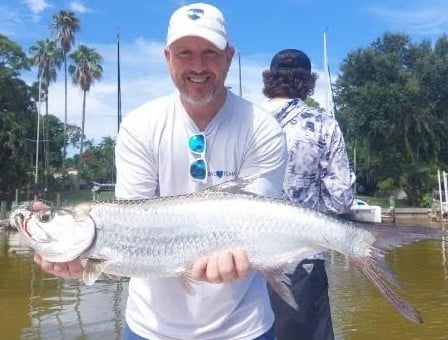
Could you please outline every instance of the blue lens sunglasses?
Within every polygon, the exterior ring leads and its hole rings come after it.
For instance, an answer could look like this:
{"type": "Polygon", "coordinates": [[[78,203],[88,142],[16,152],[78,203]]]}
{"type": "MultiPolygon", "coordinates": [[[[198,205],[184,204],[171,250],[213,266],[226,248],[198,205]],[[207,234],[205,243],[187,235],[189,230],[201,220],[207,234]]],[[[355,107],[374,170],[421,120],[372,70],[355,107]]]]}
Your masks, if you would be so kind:
{"type": "Polygon", "coordinates": [[[201,158],[195,160],[191,162],[190,167],[190,175],[192,179],[196,181],[205,182],[207,176],[208,168],[207,162],[205,158],[206,146],[206,141],[204,133],[199,133],[191,136],[188,141],[188,146],[190,151],[201,158]]]}

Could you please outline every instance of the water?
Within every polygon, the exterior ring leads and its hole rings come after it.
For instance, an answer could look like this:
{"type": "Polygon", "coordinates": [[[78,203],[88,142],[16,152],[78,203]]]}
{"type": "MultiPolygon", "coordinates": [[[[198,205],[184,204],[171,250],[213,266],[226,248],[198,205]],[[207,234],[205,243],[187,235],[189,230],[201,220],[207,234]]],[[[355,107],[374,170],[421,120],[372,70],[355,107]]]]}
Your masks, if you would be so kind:
{"type": "MultiPolygon", "coordinates": [[[[0,232],[0,340],[29,339],[120,339],[124,320],[124,311],[127,293],[127,283],[101,281],[90,287],[75,281],[58,279],[44,273],[34,265],[31,252],[27,246],[23,244],[17,232],[0,232]]],[[[357,270],[350,266],[344,258],[336,254],[331,254],[327,262],[327,268],[330,284],[330,295],[336,339],[376,339],[404,340],[415,339],[448,339],[448,285],[447,240],[436,242],[423,242],[392,251],[387,258],[391,266],[405,286],[401,292],[401,296],[418,308],[424,321],[423,325],[416,325],[401,316],[385,301],[357,270]]],[[[428,224],[426,220],[419,224],[428,224]]]]}
{"type": "Polygon", "coordinates": [[[111,282],[101,281],[91,287],[73,280],[63,280],[44,273],[33,263],[31,250],[23,242],[17,232],[0,232],[0,339],[4,340],[25,339],[121,339],[121,331],[123,326],[125,302],[127,291],[127,282],[111,282]]]}

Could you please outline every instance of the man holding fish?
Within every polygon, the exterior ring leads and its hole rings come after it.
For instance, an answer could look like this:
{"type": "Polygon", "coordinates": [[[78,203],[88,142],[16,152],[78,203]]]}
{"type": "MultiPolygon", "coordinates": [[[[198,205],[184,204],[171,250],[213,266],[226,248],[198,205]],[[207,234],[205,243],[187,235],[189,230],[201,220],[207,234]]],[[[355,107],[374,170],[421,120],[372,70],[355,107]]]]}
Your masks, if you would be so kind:
{"type": "MultiPolygon", "coordinates": [[[[172,196],[195,192],[219,183],[254,174],[261,174],[247,189],[263,196],[280,197],[286,158],[286,144],[283,132],[274,119],[243,99],[229,92],[224,85],[235,49],[230,45],[222,13],[211,5],[199,3],[182,7],[173,13],[169,23],[165,56],[171,76],[178,93],[148,102],[127,115],[121,126],[116,145],[116,162],[117,172],[116,195],[119,199],[134,200],[163,196],[172,196]]],[[[274,339],[272,326],[274,320],[265,281],[259,273],[251,268],[246,251],[240,248],[217,251],[195,262],[191,269],[191,279],[209,283],[195,285],[196,295],[187,294],[174,278],[159,278],[155,279],[131,278],[126,313],[125,339],[274,339]]],[[[46,262],[37,253],[34,260],[46,271],[65,278],[81,278],[84,270],[79,260],[63,263],[46,262]]]]}
{"type": "Polygon", "coordinates": [[[169,23],[165,56],[174,83],[179,92],[149,102],[132,111],[123,121],[117,140],[116,151],[117,180],[115,194],[120,200],[116,202],[92,202],[79,205],[72,209],[54,209],[38,202],[27,208],[19,207],[14,216],[15,225],[35,251],[35,262],[46,271],[64,278],[82,279],[92,285],[101,273],[131,277],[126,312],[124,339],[215,339],[274,340],[274,318],[265,281],[296,311],[300,306],[290,291],[291,280],[285,273],[286,266],[328,249],[337,251],[346,256],[402,315],[415,322],[421,322],[418,312],[392,289],[399,283],[388,267],[384,254],[387,250],[423,239],[439,239],[447,234],[432,228],[421,228],[372,226],[368,228],[338,220],[311,209],[303,208],[280,199],[282,186],[287,153],[284,133],[273,117],[227,90],[224,83],[234,52],[229,42],[222,13],[215,7],[200,3],[182,7],[173,13],[169,23]]]}

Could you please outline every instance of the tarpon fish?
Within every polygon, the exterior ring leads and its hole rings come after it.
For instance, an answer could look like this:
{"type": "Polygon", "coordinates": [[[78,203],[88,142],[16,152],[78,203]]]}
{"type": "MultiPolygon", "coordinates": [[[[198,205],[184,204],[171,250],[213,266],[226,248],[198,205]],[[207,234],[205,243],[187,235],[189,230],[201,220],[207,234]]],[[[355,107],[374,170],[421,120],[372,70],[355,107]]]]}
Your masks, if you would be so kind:
{"type": "Polygon", "coordinates": [[[260,196],[242,191],[251,181],[244,178],[214,186],[200,192],[177,196],[134,201],[95,202],[79,205],[71,209],[57,209],[47,206],[37,211],[21,208],[15,213],[15,224],[33,249],[47,261],[58,262],[67,262],[77,258],[86,260],[83,280],[88,284],[93,284],[101,273],[130,277],[177,277],[187,294],[194,294],[194,285],[190,277],[190,270],[195,261],[217,250],[239,247],[244,248],[253,267],[260,272],[283,299],[294,308],[299,308],[289,288],[290,280],[284,273],[288,266],[322,251],[333,250],[346,256],[350,261],[402,315],[415,322],[422,322],[418,312],[392,289],[399,287],[398,281],[387,265],[384,256],[386,251],[418,240],[443,238],[444,233],[434,228],[372,225],[366,226],[328,216],[318,212],[293,205],[284,200],[260,196]]]}

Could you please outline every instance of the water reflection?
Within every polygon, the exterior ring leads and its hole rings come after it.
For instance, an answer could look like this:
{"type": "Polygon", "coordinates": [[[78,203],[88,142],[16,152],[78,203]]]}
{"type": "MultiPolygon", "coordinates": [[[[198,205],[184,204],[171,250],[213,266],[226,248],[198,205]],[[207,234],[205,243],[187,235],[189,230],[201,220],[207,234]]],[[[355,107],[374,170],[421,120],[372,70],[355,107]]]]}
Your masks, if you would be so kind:
{"type": "Polygon", "coordinates": [[[63,280],[46,274],[34,265],[31,252],[27,246],[22,243],[18,233],[14,232],[2,232],[0,238],[0,339],[120,339],[124,316],[125,298],[127,294],[127,282],[111,282],[101,281],[92,286],[87,286],[82,283],[72,280],[63,280]]]}
{"type": "MultiPolygon", "coordinates": [[[[31,252],[16,232],[0,232],[0,339],[120,339],[127,293],[127,283],[101,281],[92,286],[70,280],[66,281],[45,274],[33,264],[31,252]]],[[[350,266],[346,259],[336,254],[332,254],[327,262],[334,327],[337,339],[404,339],[448,339],[448,322],[445,322],[448,312],[448,283],[447,240],[437,242],[421,242],[391,252],[386,258],[405,287],[400,294],[420,311],[424,321],[424,325],[415,325],[396,312],[378,293],[357,270],[350,266]]],[[[418,224],[428,224],[426,220],[418,224]]]]}
{"type": "MultiPolygon", "coordinates": [[[[398,249],[389,253],[386,259],[404,286],[399,292],[401,296],[419,310],[423,320],[423,325],[417,325],[404,318],[394,310],[366,280],[357,270],[347,264],[346,259],[332,253],[328,266],[328,270],[330,285],[330,294],[335,332],[338,339],[395,339],[399,340],[418,339],[448,339],[448,324],[446,320],[448,313],[448,288],[446,239],[438,242],[425,241],[398,249]]],[[[410,224],[416,221],[404,221],[404,224],[410,224]]]]}

